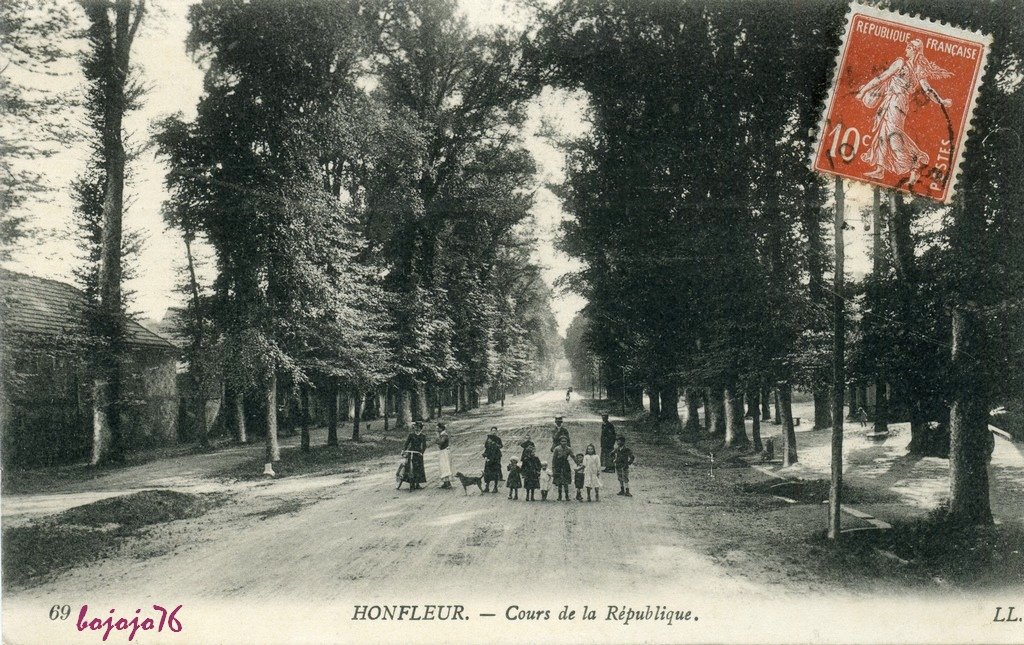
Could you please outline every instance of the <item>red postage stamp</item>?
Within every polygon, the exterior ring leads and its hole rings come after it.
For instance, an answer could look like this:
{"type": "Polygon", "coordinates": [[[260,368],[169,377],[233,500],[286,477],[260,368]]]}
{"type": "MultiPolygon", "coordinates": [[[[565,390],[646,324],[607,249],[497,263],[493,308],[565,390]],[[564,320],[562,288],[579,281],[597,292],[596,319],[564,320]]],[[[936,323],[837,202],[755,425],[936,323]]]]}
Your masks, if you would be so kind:
{"type": "Polygon", "coordinates": [[[853,3],[849,14],[833,80],[820,126],[813,164],[814,170],[947,202],[953,195],[957,173],[992,37],[929,20],[853,3]]]}

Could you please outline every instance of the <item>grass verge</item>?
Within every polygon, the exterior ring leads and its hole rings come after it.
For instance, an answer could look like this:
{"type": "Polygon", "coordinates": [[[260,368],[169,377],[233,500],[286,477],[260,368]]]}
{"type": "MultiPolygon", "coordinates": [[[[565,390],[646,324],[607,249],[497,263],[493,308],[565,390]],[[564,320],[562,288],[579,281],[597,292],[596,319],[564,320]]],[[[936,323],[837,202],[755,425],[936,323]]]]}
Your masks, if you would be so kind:
{"type": "Polygon", "coordinates": [[[127,539],[138,534],[144,527],[180,519],[198,517],[221,501],[218,496],[189,494],[166,490],[148,490],[106,499],[84,505],[16,527],[3,530],[2,560],[4,589],[22,586],[61,571],[111,554],[127,539]]]}
{"type": "MultiPolygon", "coordinates": [[[[365,436],[361,441],[341,440],[338,446],[312,446],[307,452],[298,447],[282,448],[280,461],[274,463],[273,467],[277,478],[308,474],[327,475],[340,473],[356,461],[394,455],[396,466],[406,437],[388,436],[365,436]]],[[[263,461],[262,457],[252,461],[246,461],[213,473],[213,477],[244,481],[258,480],[263,478],[263,461]]]]}

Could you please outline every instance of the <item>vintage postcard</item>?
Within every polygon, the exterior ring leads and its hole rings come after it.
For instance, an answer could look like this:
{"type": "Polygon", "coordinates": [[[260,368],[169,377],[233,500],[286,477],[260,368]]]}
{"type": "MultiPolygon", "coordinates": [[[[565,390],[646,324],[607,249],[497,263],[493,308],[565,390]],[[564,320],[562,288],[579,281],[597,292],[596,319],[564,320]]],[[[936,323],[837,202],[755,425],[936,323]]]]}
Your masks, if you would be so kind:
{"type": "Polygon", "coordinates": [[[232,643],[1023,643],[1024,632],[1024,164],[1023,0],[973,2],[777,0],[5,0],[0,3],[0,625],[4,644],[232,643]]]}

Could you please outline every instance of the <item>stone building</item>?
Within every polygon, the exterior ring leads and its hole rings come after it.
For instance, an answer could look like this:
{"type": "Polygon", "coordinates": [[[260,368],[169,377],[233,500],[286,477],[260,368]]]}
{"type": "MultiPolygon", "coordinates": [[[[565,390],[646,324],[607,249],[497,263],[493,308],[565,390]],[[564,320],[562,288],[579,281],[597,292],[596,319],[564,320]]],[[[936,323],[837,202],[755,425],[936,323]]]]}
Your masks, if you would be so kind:
{"type": "MultiPolygon", "coordinates": [[[[70,284],[0,269],[0,387],[0,427],[4,465],[47,465],[79,461],[89,458],[92,438],[92,400],[86,360],[80,341],[84,293],[70,284]]],[[[178,442],[178,397],[176,377],[177,346],[135,322],[128,322],[122,393],[122,427],[129,450],[178,442]]]]}

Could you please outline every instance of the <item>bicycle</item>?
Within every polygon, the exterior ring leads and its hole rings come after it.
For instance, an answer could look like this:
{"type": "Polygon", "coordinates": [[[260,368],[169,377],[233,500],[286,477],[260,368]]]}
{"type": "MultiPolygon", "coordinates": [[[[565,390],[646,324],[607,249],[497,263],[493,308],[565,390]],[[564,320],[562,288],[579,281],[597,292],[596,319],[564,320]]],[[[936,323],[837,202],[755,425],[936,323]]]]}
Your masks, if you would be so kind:
{"type": "MultiPolygon", "coordinates": [[[[411,461],[413,453],[422,455],[422,453],[418,451],[413,451],[405,450],[401,453],[405,456],[403,460],[399,465],[395,475],[396,479],[396,490],[400,489],[402,484],[406,479],[406,474],[412,469],[411,461]]],[[[410,482],[410,489],[412,485],[410,482]]]]}

